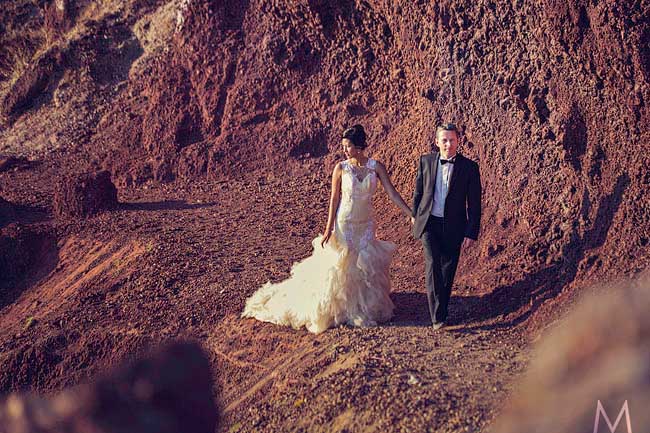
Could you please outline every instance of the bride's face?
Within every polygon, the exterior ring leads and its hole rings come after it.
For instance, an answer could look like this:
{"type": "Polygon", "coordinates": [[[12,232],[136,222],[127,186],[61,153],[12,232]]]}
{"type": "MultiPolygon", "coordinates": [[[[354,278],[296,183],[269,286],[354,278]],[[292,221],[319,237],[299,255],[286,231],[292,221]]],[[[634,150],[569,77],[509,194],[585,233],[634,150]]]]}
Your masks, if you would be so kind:
{"type": "Polygon", "coordinates": [[[354,158],[358,158],[362,156],[363,156],[363,150],[358,148],[354,146],[350,140],[346,138],[342,139],[342,145],[343,151],[347,159],[354,158]]]}

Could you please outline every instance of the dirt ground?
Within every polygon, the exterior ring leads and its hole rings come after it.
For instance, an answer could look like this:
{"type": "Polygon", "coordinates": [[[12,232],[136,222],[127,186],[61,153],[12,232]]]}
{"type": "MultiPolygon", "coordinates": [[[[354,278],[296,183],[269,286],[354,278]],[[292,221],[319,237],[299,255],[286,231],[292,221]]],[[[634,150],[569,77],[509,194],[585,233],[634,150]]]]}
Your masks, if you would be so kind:
{"type": "MultiPolygon", "coordinates": [[[[46,209],[38,221],[18,223],[57,238],[51,250],[41,251],[30,272],[34,277],[3,298],[1,321],[2,385],[4,391],[28,389],[49,393],[89,379],[107,367],[170,338],[190,338],[199,341],[211,356],[215,381],[215,394],[222,410],[221,431],[482,431],[496,416],[528,361],[529,333],[517,323],[534,309],[529,304],[508,315],[479,288],[457,285],[451,302],[450,326],[442,332],[434,332],[429,325],[420,246],[408,236],[407,224],[388,226],[380,214],[380,237],[398,242],[399,248],[391,271],[396,315],[390,322],[375,328],[358,329],[343,327],[316,335],[238,317],[246,297],[267,280],[286,279],[291,264],[310,253],[310,239],[318,233],[324,213],[326,187],[315,181],[265,183],[243,180],[234,182],[198,182],[122,192],[120,209],[86,220],[64,222],[49,219],[46,209]]],[[[31,185],[37,169],[6,173],[3,179],[14,185],[31,185]]],[[[19,217],[27,220],[40,203],[23,204],[19,217]]],[[[15,197],[26,195],[16,189],[15,197]]]]}

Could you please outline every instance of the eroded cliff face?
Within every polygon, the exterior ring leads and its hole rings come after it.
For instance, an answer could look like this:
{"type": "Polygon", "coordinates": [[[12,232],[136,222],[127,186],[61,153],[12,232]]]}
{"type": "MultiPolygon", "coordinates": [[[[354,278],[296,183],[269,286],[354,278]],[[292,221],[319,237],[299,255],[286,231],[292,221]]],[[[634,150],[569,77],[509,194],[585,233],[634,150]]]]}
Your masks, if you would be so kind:
{"type": "Polygon", "coordinates": [[[506,303],[513,293],[541,302],[575,280],[634,273],[647,265],[650,215],[646,190],[650,177],[645,146],[649,138],[647,101],[650,96],[650,9],[647,2],[582,1],[504,2],[394,2],[312,1],[275,5],[270,2],[186,2],[179,3],[176,25],[167,47],[141,74],[130,76],[126,90],[117,97],[115,108],[104,117],[93,140],[111,151],[103,161],[123,184],[188,177],[226,178],[277,173],[301,176],[316,172],[325,185],[332,166],[340,157],[339,136],[344,126],[361,122],[370,133],[371,153],[388,164],[399,191],[410,197],[418,155],[430,151],[435,124],[442,120],[459,123],[465,131],[461,151],[481,164],[484,211],[481,249],[468,249],[461,273],[468,285],[503,288],[498,301],[506,303]]]}
{"type": "MultiPolygon", "coordinates": [[[[387,164],[400,193],[410,197],[418,155],[430,151],[436,122],[453,121],[464,129],[461,151],[479,162],[482,176],[484,215],[479,247],[465,249],[459,282],[479,288],[507,313],[554,298],[561,300],[563,287],[634,274],[647,266],[650,226],[648,157],[645,149],[649,139],[650,26],[648,2],[584,1],[460,1],[456,2],[322,1],[275,3],[270,1],[176,1],[65,3],[64,8],[32,4],[30,23],[42,16],[48,41],[12,85],[4,80],[2,144],[6,151],[30,153],[30,147],[67,149],[61,167],[109,168],[119,189],[155,181],[302,178],[321,180],[323,196],[295,194],[301,205],[324,206],[330,170],[339,158],[339,135],[345,126],[361,122],[370,134],[370,153],[387,164]]],[[[383,198],[377,204],[385,216],[384,235],[394,237],[402,220],[383,198]]]]}

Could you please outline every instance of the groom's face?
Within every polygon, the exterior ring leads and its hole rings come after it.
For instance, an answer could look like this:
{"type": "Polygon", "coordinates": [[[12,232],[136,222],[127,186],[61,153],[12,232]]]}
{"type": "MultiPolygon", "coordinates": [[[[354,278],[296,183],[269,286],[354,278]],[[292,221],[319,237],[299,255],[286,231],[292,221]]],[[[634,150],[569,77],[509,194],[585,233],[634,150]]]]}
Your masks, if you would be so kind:
{"type": "Polygon", "coordinates": [[[436,135],[436,144],[440,150],[440,154],[443,159],[446,159],[452,157],[456,154],[458,146],[458,137],[456,131],[439,130],[436,135]]]}

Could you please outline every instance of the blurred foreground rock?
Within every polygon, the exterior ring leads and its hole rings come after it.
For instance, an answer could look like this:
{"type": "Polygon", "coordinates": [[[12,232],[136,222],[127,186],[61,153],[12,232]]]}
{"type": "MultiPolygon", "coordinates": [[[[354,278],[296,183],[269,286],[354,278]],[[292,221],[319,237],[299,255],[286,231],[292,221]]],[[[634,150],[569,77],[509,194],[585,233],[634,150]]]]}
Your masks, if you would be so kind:
{"type": "Polygon", "coordinates": [[[110,173],[106,171],[100,171],[98,172],[66,177],[55,187],[54,200],[54,213],[59,217],[84,217],[91,216],[105,210],[109,210],[117,207],[117,190],[115,186],[111,181],[110,173]]]}
{"type": "Polygon", "coordinates": [[[218,417],[212,394],[212,384],[209,362],[200,347],[192,343],[174,343],[155,354],[128,366],[121,367],[90,385],[80,386],[63,392],[51,398],[12,394],[0,406],[0,433],[76,432],[81,433],[175,433],[179,432],[196,433],[214,433],[218,417]]]}
{"type": "Polygon", "coordinates": [[[533,355],[530,368],[509,406],[496,424],[495,432],[504,433],[539,432],[572,433],[647,432],[650,426],[650,357],[650,280],[647,276],[642,280],[605,291],[598,290],[586,297],[581,305],[554,330],[542,340],[533,355]]]}

